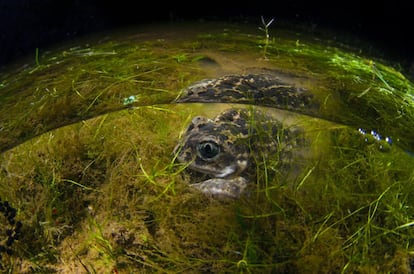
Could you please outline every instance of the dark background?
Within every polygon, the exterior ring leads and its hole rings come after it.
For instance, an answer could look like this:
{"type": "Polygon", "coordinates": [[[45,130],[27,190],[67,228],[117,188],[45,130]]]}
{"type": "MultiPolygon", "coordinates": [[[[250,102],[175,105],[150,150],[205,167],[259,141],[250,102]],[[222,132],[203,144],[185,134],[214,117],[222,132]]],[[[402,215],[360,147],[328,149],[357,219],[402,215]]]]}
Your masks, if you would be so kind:
{"type": "Polygon", "coordinates": [[[0,0],[0,66],[10,63],[28,54],[34,55],[35,49],[48,47],[58,43],[84,36],[90,33],[125,27],[133,25],[156,22],[186,21],[195,20],[240,22],[251,21],[260,25],[260,15],[270,18],[276,18],[276,22],[289,21],[303,25],[310,31],[316,33],[328,30],[335,36],[364,41],[384,57],[399,63],[409,74],[413,72],[414,49],[413,36],[414,18],[413,11],[408,2],[398,1],[365,1],[361,0],[335,1],[328,2],[324,1],[286,0],[261,1],[253,0],[245,2],[239,1],[192,1],[187,4],[177,2],[141,1],[137,0],[133,1],[119,0],[109,1],[85,0],[0,0]]]}

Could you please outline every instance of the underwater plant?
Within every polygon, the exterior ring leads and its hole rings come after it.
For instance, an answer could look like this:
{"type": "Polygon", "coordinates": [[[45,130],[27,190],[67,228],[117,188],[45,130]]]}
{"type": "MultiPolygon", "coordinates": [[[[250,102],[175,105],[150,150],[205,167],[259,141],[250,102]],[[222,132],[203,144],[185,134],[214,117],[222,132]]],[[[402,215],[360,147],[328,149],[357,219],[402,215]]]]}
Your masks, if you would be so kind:
{"type": "MultiPolygon", "coordinates": [[[[315,40],[313,36],[285,30],[262,17],[262,27],[231,26],[189,25],[183,36],[168,33],[162,28],[142,34],[136,31],[81,41],[64,48],[36,50],[35,61],[0,73],[0,194],[2,198],[0,210],[0,252],[4,272],[31,273],[303,273],[409,273],[413,268],[413,205],[414,182],[413,165],[414,93],[413,85],[393,66],[362,56],[360,52],[332,41],[315,40]],[[252,138],[243,138],[243,145],[252,156],[248,162],[238,162],[248,166],[249,174],[232,174],[227,178],[205,178],[190,169],[190,162],[179,163],[174,150],[195,117],[204,117],[205,121],[224,121],[219,114],[235,108],[260,109],[265,114],[245,120],[254,127],[238,127],[244,123],[233,123],[233,127],[221,127],[223,139],[257,134],[252,138]],[[211,197],[190,186],[206,179],[232,179],[243,176],[249,183],[247,191],[237,199],[222,200],[211,197]],[[282,132],[299,125],[310,146],[304,151],[284,140],[282,132]],[[282,130],[273,135],[260,124],[260,118],[282,130]],[[178,101],[184,95],[197,95],[196,101],[178,101]],[[259,75],[272,75],[270,80],[259,75]]],[[[203,142],[197,152],[211,163],[218,150],[210,143],[203,142]]]]}
{"type": "Polygon", "coordinates": [[[13,207],[12,207],[8,201],[2,201],[0,198],[0,212],[4,218],[2,218],[4,223],[0,224],[0,231],[4,232],[0,235],[5,236],[2,240],[0,237],[0,270],[5,270],[4,261],[4,256],[11,256],[13,253],[13,246],[12,248],[14,242],[20,239],[22,227],[22,221],[16,221],[15,218],[18,211],[13,207]]]}
{"type": "Polygon", "coordinates": [[[259,27],[260,30],[264,32],[264,36],[265,36],[264,40],[263,53],[263,57],[266,61],[267,57],[267,53],[270,42],[270,36],[269,29],[270,25],[274,22],[274,18],[270,19],[267,23],[265,20],[263,16],[261,16],[261,19],[262,27],[259,27]]]}

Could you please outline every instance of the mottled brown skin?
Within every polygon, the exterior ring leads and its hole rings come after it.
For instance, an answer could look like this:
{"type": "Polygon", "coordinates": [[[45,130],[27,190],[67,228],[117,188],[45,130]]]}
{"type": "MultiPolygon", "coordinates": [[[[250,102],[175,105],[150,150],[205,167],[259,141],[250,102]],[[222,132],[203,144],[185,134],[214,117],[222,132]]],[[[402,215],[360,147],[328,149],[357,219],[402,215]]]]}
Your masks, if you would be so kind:
{"type": "Polygon", "coordinates": [[[247,141],[249,134],[245,118],[242,118],[240,112],[236,110],[228,110],[213,120],[203,117],[198,116],[194,118],[188,127],[182,139],[175,149],[175,153],[177,153],[177,161],[189,164],[188,168],[195,171],[213,178],[193,185],[206,193],[223,195],[233,197],[239,196],[243,191],[247,183],[246,179],[240,176],[248,166],[250,151],[247,141]]]}
{"type": "Polygon", "coordinates": [[[232,108],[223,112],[213,119],[198,116],[193,119],[174,151],[179,162],[188,164],[188,169],[192,171],[195,182],[191,185],[207,194],[235,198],[240,196],[248,185],[251,176],[253,163],[252,156],[256,153],[278,153],[285,163],[291,156],[290,152],[294,146],[292,136],[297,134],[292,130],[282,130],[282,124],[278,121],[260,111],[243,109],[236,109],[232,108]],[[280,142],[284,142],[283,149],[279,148],[280,142]]]}
{"type": "Polygon", "coordinates": [[[291,80],[284,79],[280,74],[271,70],[264,70],[260,73],[227,75],[214,79],[208,79],[197,82],[187,88],[180,97],[174,101],[179,103],[194,102],[219,103],[232,103],[251,104],[259,106],[267,106],[292,111],[309,115],[319,117],[319,102],[314,98],[313,94],[303,87],[299,86],[291,80]]]}
{"type": "MultiPolygon", "coordinates": [[[[283,127],[281,122],[259,111],[250,111],[246,109],[230,109],[222,113],[213,119],[198,116],[193,119],[174,151],[179,162],[187,164],[189,170],[193,175],[194,181],[193,186],[210,195],[236,198],[240,196],[248,185],[254,163],[252,156],[256,153],[278,153],[281,163],[290,161],[292,157],[292,152],[296,146],[297,129],[281,130],[283,127]]],[[[186,89],[180,97],[175,100],[176,103],[196,102],[207,103],[218,102],[252,104],[290,110],[295,110],[295,112],[312,113],[318,111],[319,105],[313,100],[313,95],[303,88],[296,86],[281,79],[278,74],[266,69],[263,73],[240,75],[228,75],[213,79],[208,79],[195,83],[186,89]]]]}

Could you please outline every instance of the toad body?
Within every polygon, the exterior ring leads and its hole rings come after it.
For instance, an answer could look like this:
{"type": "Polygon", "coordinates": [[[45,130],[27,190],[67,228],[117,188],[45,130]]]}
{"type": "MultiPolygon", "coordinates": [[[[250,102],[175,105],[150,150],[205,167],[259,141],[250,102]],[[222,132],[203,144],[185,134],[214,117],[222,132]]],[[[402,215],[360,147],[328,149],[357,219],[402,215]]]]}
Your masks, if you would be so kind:
{"type": "Polygon", "coordinates": [[[174,151],[179,162],[187,164],[193,179],[192,186],[209,195],[236,198],[241,195],[254,177],[255,163],[256,159],[262,159],[263,155],[275,155],[285,164],[291,157],[291,151],[298,144],[293,137],[297,135],[297,130],[289,129],[283,129],[282,123],[260,111],[248,109],[237,109],[231,108],[221,113],[212,119],[200,116],[194,117],[176,147],[174,151]]]}

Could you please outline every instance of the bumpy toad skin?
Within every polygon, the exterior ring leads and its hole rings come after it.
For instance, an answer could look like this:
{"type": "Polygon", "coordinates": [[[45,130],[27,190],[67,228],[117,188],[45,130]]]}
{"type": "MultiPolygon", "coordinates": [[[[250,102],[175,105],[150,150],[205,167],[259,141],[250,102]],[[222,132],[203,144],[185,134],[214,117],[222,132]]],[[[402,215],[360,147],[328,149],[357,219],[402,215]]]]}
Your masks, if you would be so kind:
{"type": "MultiPolygon", "coordinates": [[[[212,119],[198,116],[193,119],[174,151],[179,162],[187,164],[191,173],[198,173],[192,185],[203,192],[216,196],[238,197],[248,185],[248,178],[253,165],[252,154],[263,153],[276,153],[281,166],[290,165],[290,161],[294,152],[303,139],[297,137],[295,130],[280,130],[283,126],[279,121],[254,111],[230,109],[212,119]],[[255,116],[261,118],[256,120],[255,116]]],[[[250,104],[266,106],[308,114],[317,114],[319,110],[319,104],[308,90],[295,84],[279,73],[271,70],[261,70],[257,73],[227,75],[214,79],[208,79],[197,82],[187,88],[179,97],[174,100],[175,103],[188,103],[192,102],[203,103],[231,103],[250,104]]]]}
{"type": "MultiPolygon", "coordinates": [[[[252,126],[252,115],[259,115],[259,112],[250,112],[245,109],[231,109],[225,111],[213,119],[198,116],[193,119],[187,129],[174,151],[179,162],[188,164],[188,168],[200,174],[199,178],[207,176],[208,179],[201,182],[197,182],[191,185],[197,188],[203,192],[215,196],[225,196],[233,198],[239,197],[246,187],[248,183],[245,172],[251,163],[251,151],[257,150],[257,145],[253,137],[256,135],[252,126]]],[[[264,122],[269,125],[268,130],[276,132],[280,127],[280,123],[269,119],[264,122]]],[[[276,141],[267,139],[266,146],[272,147],[274,151],[277,147],[276,141]]]]}
{"type": "Polygon", "coordinates": [[[246,118],[245,113],[235,110],[228,110],[215,118],[214,120],[199,116],[194,118],[188,127],[180,143],[176,146],[177,160],[182,163],[189,163],[188,168],[197,172],[208,175],[211,179],[192,185],[206,193],[235,197],[239,196],[246,186],[247,180],[239,176],[247,167],[249,159],[249,147],[247,141],[249,134],[246,118]]]}
{"type": "Polygon", "coordinates": [[[317,117],[319,116],[320,108],[318,101],[314,98],[313,94],[305,88],[297,85],[293,80],[284,79],[280,73],[270,70],[262,70],[261,73],[257,73],[227,75],[214,79],[206,79],[193,84],[183,91],[180,97],[175,100],[176,103],[200,102],[211,103],[232,103],[251,104],[293,111],[317,117]]]}
{"type": "Polygon", "coordinates": [[[248,130],[245,124],[245,119],[240,119],[238,111],[230,111],[212,120],[200,116],[194,117],[187,130],[184,139],[183,144],[177,159],[181,162],[190,163],[190,168],[205,174],[208,174],[214,177],[223,178],[240,174],[246,167],[249,154],[247,145],[244,141],[248,136],[248,130]]]}

